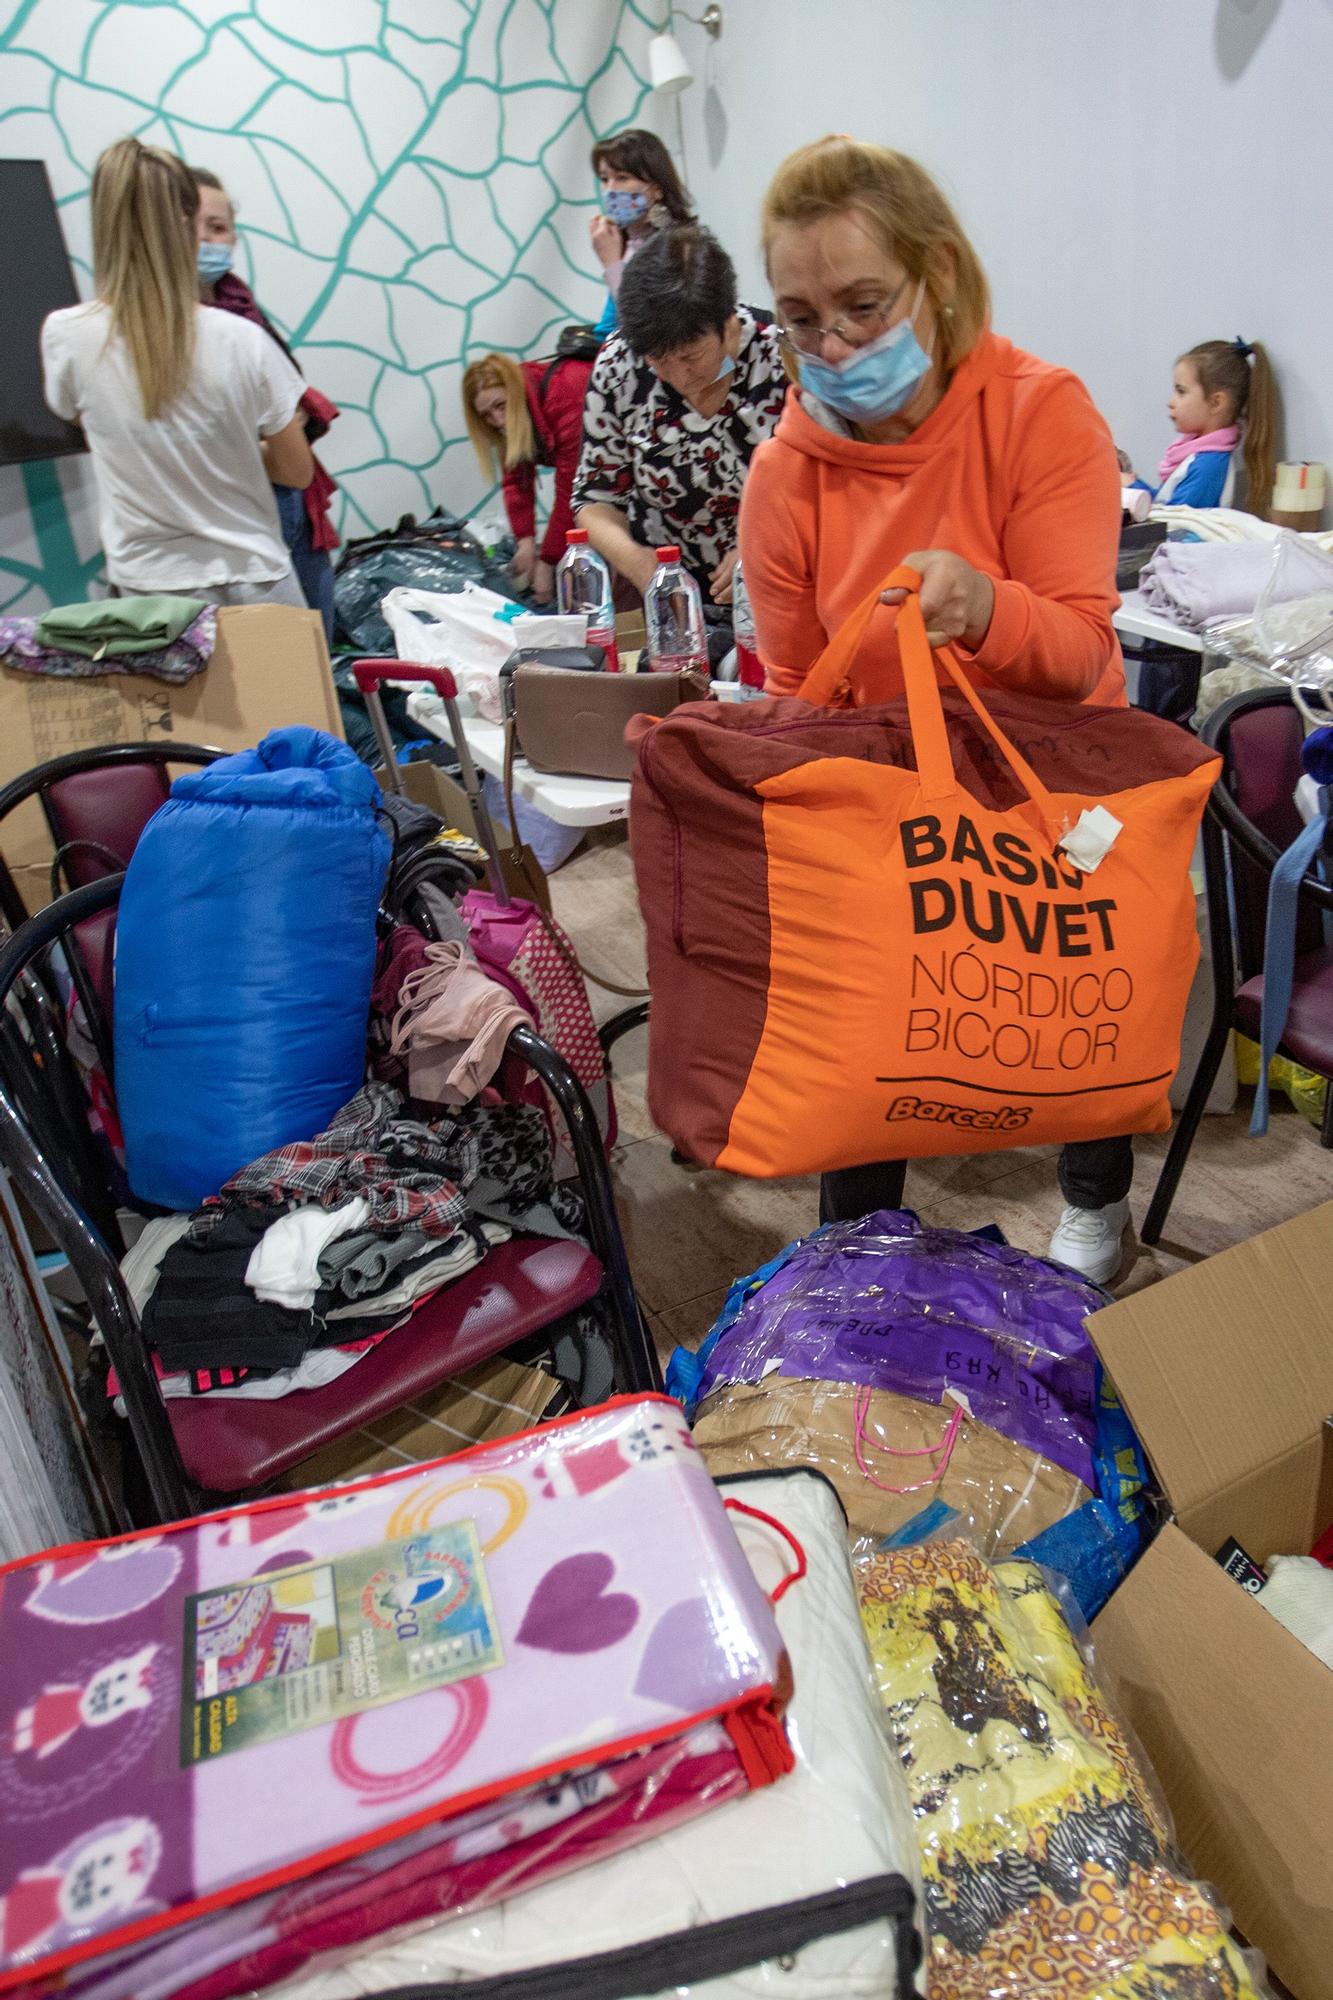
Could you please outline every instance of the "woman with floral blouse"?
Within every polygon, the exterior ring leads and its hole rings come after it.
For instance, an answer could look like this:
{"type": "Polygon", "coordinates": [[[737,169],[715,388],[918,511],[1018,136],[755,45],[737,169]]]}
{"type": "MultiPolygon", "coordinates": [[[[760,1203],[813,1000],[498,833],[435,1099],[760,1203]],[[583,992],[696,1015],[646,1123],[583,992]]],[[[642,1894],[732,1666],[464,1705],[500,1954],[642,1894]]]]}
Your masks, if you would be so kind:
{"type": "Polygon", "coordinates": [[[619,332],[605,344],[593,368],[584,409],[584,443],[573,495],[577,521],[616,573],[641,594],[655,571],[657,546],[675,543],[707,602],[730,604],[741,492],[752,453],[775,429],[788,385],[777,331],[765,315],[737,302],[735,270],[717,240],[700,226],[688,225],[664,231],[644,246],[624,272],[618,296],[619,332]]]}

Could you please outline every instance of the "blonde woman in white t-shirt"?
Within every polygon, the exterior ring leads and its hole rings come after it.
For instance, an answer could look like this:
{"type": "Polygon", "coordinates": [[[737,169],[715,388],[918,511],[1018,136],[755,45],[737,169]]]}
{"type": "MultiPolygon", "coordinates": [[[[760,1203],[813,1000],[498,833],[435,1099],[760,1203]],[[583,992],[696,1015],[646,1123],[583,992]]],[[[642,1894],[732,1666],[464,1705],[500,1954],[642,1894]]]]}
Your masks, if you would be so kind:
{"type": "Polygon", "coordinates": [[[189,169],[173,154],[126,137],[100,155],[91,187],[96,298],[49,315],[41,331],[46,400],[59,415],[82,426],[92,455],[108,578],[122,594],[170,593],[218,604],[305,603],[282,538],[271,484],[305,488],[314,469],[298,406],[305,384],[282,352],[256,325],[200,306],[196,265],[197,188],[189,169]]]}

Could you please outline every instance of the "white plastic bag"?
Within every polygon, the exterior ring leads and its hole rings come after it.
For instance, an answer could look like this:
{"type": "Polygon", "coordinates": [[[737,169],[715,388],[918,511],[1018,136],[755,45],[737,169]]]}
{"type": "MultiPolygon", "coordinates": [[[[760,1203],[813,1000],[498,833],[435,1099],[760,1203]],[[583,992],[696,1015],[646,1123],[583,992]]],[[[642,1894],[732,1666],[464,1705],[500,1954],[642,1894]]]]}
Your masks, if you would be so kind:
{"type": "Polygon", "coordinates": [[[453,672],[461,691],[488,721],[501,722],[499,671],[515,647],[511,621],[521,608],[511,600],[468,580],[457,593],[438,593],[402,586],[389,591],[382,601],[381,611],[394,637],[397,657],[414,663],[446,667],[453,672]]]}

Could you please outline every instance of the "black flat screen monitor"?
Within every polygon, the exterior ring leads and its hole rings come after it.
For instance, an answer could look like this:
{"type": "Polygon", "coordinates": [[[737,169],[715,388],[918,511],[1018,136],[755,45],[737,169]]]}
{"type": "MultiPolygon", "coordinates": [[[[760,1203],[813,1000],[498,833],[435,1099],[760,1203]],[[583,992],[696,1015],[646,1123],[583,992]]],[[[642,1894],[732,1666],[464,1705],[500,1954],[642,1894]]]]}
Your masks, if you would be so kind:
{"type": "Polygon", "coordinates": [[[80,430],[50,412],[43,398],[39,339],[41,326],[48,312],[78,303],[78,294],[45,166],[40,160],[0,160],[0,269],[5,275],[0,291],[0,435],[0,465],[64,456],[87,449],[80,430]]]}

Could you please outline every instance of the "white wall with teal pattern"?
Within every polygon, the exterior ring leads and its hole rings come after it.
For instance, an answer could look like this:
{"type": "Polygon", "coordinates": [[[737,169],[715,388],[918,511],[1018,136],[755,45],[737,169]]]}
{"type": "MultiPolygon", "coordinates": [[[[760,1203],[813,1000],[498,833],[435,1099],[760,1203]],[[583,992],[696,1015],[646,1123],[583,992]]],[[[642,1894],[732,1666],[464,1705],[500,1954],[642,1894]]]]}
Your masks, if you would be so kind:
{"type": "MultiPolygon", "coordinates": [[[[335,519],[352,536],[440,503],[468,513],[484,498],[484,486],[464,432],[458,386],[462,363],[488,347],[540,355],[566,321],[597,316],[603,296],[587,237],[597,195],[588,157],[593,137],[649,117],[645,52],[666,0],[0,0],[0,155],[45,160],[81,288],[91,289],[88,185],[99,150],[128,131],[217,172],[240,205],[238,268],[297,351],[309,378],[344,411],[319,452],[342,487],[335,519]]],[[[89,462],[82,457],[0,470],[0,611],[83,597],[100,570],[89,462]]]]}

